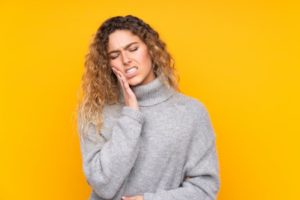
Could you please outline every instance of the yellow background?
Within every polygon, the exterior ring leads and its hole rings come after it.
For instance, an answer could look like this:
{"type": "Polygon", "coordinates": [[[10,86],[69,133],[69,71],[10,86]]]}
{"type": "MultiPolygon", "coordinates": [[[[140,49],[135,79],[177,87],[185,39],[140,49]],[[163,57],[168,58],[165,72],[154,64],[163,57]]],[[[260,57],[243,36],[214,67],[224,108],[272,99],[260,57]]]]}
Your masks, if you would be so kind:
{"type": "Polygon", "coordinates": [[[175,59],[177,68],[181,77],[180,88],[186,94],[196,97],[206,105],[216,132],[220,165],[221,187],[218,200],[259,200],[300,199],[299,190],[300,169],[299,160],[300,109],[299,86],[300,71],[299,46],[299,6],[296,2],[283,0],[251,1],[134,1],[59,1],[55,0],[39,1],[7,1],[0,1],[0,43],[1,47],[0,70],[0,113],[0,130],[1,134],[0,147],[0,200],[7,200],[68,200],[82,200],[88,198],[90,191],[83,174],[74,114],[83,67],[83,60],[94,32],[106,18],[116,15],[132,14],[142,18],[157,30],[175,59]]]}

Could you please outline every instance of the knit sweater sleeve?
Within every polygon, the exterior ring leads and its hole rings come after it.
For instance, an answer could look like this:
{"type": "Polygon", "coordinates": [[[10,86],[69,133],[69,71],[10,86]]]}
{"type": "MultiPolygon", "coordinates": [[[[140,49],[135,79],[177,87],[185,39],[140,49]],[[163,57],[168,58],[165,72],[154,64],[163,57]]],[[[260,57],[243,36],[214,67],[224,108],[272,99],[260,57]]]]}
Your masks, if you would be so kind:
{"type": "Polygon", "coordinates": [[[121,115],[111,129],[111,136],[108,141],[102,134],[96,133],[95,125],[91,125],[86,129],[82,129],[82,123],[80,118],[78,118],[78,128],[80,135],[80,147],[82,155],[83,165],[83,170],[88,183],[99,197],[106,199],[112,199],[121,187],[133,166],[138,154],[139,139],[143,124],[145,120],[143,113],[139,111],[126,106],[124,106],[121,111],[121,115]]]}
{"type": "Polygon", "coordinates": [[[181,185],[177,188],[166,190],[162,190],[160,189],[153,193],[148,192],[143,194],[145,200],[215,200],[220,187],[219,172],[219,167],[218,158],[216,150],[214,130],[211,123],[208,112],[202,103],[198,103],[195,105],[199,106],[195,109],[197,114],[194,132],[187,159],[185,166],[185,177],[189,177],[184,180],[181,185]]]}

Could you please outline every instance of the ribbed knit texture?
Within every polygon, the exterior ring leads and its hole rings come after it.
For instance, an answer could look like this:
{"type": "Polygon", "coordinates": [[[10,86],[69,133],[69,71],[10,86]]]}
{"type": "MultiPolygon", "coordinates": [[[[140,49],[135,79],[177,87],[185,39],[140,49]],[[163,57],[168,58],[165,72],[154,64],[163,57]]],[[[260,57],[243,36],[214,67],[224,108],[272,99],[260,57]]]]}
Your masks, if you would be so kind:
{"type": "MultiPolygon", "coordinates": [[[[157,77],[157,78],[145,85],[134,86],[132,87],[131,88],[135,94],[136,97],[138,102],[139,106],[152,106],[154,105],[162,102],[169,98],[175,92],[173,88],[166,85],[163,85],[163,82],[166,81],[165,77],[161,75],[157,77]]],[[[124,100],[123,93],[121,93],[120,102],[124,104],[124,100]]]]}
{"type": "Polygon", "coordinates": [[[102,129],[97,133],[94,125],[90,124],[84,136],[80,118],[78,118],[78,128],[80,135],[80,142],[83,164],[83,169],[86,179],[92,190],[89,200],[120,200],[122,196],[143,195],[144,200],[211,200],[216,199],[220,186],[218,157],[216,150],[214,130],[210,121],[209,114],[203,103],[192,97],[187,96],[168,87],[163,82],[162,75],[144,85],[132,87],[138,101],[140,110],[136,110],[124,105],[124,99],[122,94],[119,104],[105,106],[103,111],[104,123],[102,129]]]}

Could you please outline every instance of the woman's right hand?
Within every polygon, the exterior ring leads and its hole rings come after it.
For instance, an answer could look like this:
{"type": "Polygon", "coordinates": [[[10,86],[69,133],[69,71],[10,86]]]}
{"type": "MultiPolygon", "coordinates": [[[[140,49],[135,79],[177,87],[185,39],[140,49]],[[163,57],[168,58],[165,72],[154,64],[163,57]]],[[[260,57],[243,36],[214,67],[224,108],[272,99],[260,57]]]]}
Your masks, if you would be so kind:
{"type": "Polygon", "coordinates": [[[138,102],[134,93],[130,87],[128,82],[125,76],[121,71],[114,67],[112,67],[112,69],[116,75],[119,81],[122,88],[124,98],[125,102],[125,105],[130,107],[136,110],[139,110],[138,102]]]}

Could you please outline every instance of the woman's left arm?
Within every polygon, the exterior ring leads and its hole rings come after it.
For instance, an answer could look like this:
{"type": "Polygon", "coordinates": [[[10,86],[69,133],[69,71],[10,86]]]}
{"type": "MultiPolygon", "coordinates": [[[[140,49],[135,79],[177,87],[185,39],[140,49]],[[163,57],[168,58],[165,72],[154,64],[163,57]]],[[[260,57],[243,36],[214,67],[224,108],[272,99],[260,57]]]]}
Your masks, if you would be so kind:
{"type": "Polygon", "coordinates": [[[220,187],[219,172],[219,168],[217,156],[216,151],[215,144],[213,141],[207,148],[203,157],[199,158],[193,166],[186,174],[189,178],[185,179],[181,187],[175,189],[167,190],[160,190],[155,193],[144,193],[143,198],[145,200],[215,200],[220,187]]]}
{"type": "Polygon", "coordinates": [[[178,188],[167,190],[159,190],[154,193],[147,192],[143,194],[143,199],[146,200],[215,200],[219,191],[220,187],[219,164],[218,157],[216,149],[216,137],[207,111],[203,104],[197,104],[200,108],[197,114],[197,122],[195,126],[195,132],[189,152],[187,161],[185,167],[185,177],[189,177],[183,181],[182,185],[178,188]]]}

